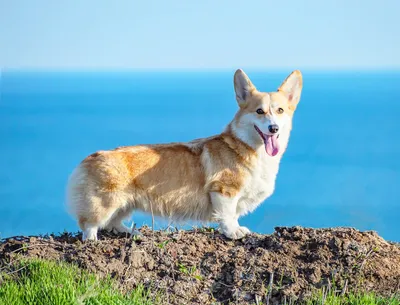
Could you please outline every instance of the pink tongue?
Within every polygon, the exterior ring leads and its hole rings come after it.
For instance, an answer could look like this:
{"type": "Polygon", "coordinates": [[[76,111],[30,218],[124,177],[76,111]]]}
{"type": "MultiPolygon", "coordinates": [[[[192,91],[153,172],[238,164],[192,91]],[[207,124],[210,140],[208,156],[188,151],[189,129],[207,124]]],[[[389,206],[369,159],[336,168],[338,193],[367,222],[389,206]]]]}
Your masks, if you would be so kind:
{"type": "Polygon", "coordinates": [[[265,147],[266,151],[270,156],[274,156],[278,153],[279,149],[279,144],[277,140],[277,135],[271,135],[273,136],[267,135],[266,134],[266,138],[265,147]]]}

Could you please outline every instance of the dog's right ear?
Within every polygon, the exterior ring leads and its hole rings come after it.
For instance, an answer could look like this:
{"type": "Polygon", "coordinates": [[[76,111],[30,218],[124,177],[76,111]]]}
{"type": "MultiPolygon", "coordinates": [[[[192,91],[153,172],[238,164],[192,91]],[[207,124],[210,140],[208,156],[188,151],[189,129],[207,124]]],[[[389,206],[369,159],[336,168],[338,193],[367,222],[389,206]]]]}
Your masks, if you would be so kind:
{"type": "Polygon", "coordinates": [[[255,87],[250,80],[243,70],[239,69],[235,71],[234,78],[234,86],[236,95],[236,99],[240,107],[242,107],[246,105],[246,100],[252,93],[252,92],[257,89],[255,87]]]}
{"type": "Polygon", "coordinates": [[[286,78],[279,88],[278,91],[283,93],[288,99],[290,108],[295,109],[300,100],[303,84],[302,78],[302,74],[299,70],[295,70],[286,78]]]}

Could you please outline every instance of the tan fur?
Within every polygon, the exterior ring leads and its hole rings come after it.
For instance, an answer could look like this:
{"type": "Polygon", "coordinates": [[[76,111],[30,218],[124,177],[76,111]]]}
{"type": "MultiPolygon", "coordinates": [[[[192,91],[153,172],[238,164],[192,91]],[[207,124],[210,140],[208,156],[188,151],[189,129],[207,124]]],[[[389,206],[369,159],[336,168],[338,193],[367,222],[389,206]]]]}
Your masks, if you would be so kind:
{"type": "MultiPolygon", "coordinates": [[[[97,228],[105,228],[121,230],[120,222],[134,210],[139,210],[174,219],[188,219],[206,221],[220,221],[221,217],[213,204],[210,194],[220,194],[222,199],[238,204],[234,209],[238,214],[242,215],[253,209],[263,200],[272,194],[280,159],[287,145],[291,128],[291,118],[298,102],[299,96],[294,96],[288,78],[277,92],[267,93],[258,92],[246,75],[250,90],[245,92],[249,96],[243,101],[238,101],[240,107],[235,117],[222,134],[210,138],[198,139],[188,143],[178,143],[121,147],[110,151],[99,151],[85,158],[70,177],[68,189],[68,204],[71,212],[77,219],[82,230],[92,230],[85,233],[89,239],[96,239],[97,228]],[[273,115],[267,112],[276,112],[278,108],[284,109],[284,114],[291,116],[286,131],[280,135],[282,149],[276,157],[269,157],[260,143],[244,139],[242,133],[237,131],[241,128],[241,118],[247,114],[255,112],[259,108],[265,108],[267,115],[273,115]],[[257,179],[258,183],[268,183],[268,191],[251,190],[252,179],[257,179]],[[268,168],[259,174],[258,168],[268,168]]],[[[301,73],[295,70],[296,77],[300,79],[295,85],[301,88],[301,73]]],[[[235,88],[241,84],[235,84],[235,88]]]]}

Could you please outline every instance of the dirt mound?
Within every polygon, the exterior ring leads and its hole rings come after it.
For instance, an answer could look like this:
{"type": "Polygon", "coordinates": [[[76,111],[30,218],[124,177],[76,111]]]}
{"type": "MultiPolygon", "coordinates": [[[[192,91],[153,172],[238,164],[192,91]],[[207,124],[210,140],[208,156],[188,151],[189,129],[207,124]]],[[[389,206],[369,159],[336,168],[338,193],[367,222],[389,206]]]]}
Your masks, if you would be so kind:
{"type": "Polygon", "coordinates": [[[101,275],[109,274],[119,282],[123,290],[130,290],[140,283],[162,292],[165,303],[176,304],[209,304],[213,302],[246,304],[263,303],[267,297],[271,305],[285,300],[303,298],[309,295],[314,289],[335,284],[336,289],[372,291],[385,295],[399,291],[400,275],[400,248],[396,245],[385,241],[374,232],[361,232],[352,228],[314,229],[295,227],[277,227],[272,235],[252,234],[240,241],[230,241],[211,229],[202,229],[190,231],[154,232],[147,228],[139,229],[143,235],[139,238],[131,238],[100,232],[100,242],[81,243],[81,235],[64,234],[60,236],[30,237],[15,237],[3,240],[0,246],[0,265],[8,264],[18,255],[29,257],[69,261],[101,275]]]}

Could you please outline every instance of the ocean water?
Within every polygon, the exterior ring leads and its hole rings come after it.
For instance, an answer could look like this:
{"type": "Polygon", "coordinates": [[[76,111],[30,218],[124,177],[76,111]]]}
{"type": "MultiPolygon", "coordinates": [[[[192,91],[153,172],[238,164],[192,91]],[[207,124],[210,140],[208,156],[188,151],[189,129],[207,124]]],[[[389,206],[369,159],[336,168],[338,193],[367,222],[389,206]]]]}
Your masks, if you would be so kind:
{"type": "MultiPolygon", "coordinates": [[[[76,223],[64,210],[65,185],[69,174],[84,157],[98,150],[110,149],[124,145],[186,141],[219,133],[232,118],[237,109],[232,86],[233,71],[111,72],[10,72],[1,73],[0,84],[0,237],[24,234],[40,234],[79,230],[76,223]]],[[[305,72],[302,98],[294,118],[294,127],[287,151],[282,161],[274,194],[253,213],[239,220],[255,232],[266,233],[272,232],[275,226],[287,226],[298,225],[312,227],[350,226],[363,230],[375,230],[386,239],[400,241],[400,72],[305,72]]],[[[290,71],[273,72],[248,71],[249,76],[261,91],[275,90],[290,71]]],[[[133,218],[138,225],[151,224],[151,217],[137,213],[133,218]]],[[[157,218],[158,227],[166,223],[157,218]]]]}

